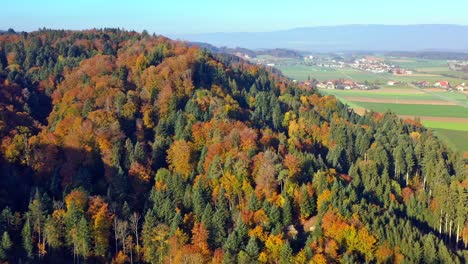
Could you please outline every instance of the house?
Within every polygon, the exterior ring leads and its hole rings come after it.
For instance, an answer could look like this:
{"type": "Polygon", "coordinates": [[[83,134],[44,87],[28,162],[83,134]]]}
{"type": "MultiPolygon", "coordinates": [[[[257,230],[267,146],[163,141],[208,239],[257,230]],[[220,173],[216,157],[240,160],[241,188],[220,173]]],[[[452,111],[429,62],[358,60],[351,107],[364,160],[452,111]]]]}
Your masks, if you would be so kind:
{"type": "Polygon", "coordinates": [[[441,81],[437,81],[434,85],[436,87],[447,88],[451,87],[450,86],[449,82],[444,80],[439,80],[441,81]]]}
{"type": "Polygon", "coordinates": [[[335,89],[335,86],[333,82],[329,81],[328,81],[326,85],[327,89],[335,89]]]}
{"type": "Polygon", "coordinates": [[[406,73],[407,72],[403,69],[399,68],[394,68],[396,69],[392,69],[391,72],[395,75],[401,75],[406,73]]]}
{"type": "Polygon", "coordinates": [[[464,92],[465,91],[465,87],[461,85],[457,85],[456,88],[456,90],[460,92],[464,92]]]}
{"type": "Polygon", "coordinates": [[[421,81],[423,82],[419,82],[418,85],[421,87],[427,87],[431,86],[430,82],[426,81],[421,81]]]}
{"type": "Polygon", "coordinates": [[[327,86],[325,83],[320,82],[316,84],[316,88],[320,89],[324,89],[328,87],[327,86]]]}
{"type": "Polygon", "coordinates": [[[392,86],[398,83],[395,81],[389,81],[388,80],[387,85],[392,86]]]}

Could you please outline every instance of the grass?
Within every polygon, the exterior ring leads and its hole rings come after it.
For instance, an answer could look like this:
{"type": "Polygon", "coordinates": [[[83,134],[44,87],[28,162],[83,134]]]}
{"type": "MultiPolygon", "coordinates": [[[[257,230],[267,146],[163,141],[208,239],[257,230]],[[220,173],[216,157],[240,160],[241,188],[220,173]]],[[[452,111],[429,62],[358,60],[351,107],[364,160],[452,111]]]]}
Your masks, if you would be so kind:
{"type": "Polygon", "coordinates": [[[444,60],[433,60],[425,59],[413,58],[409,58],[403,57],[405,58],[386,58],[386,61],[403,68],[411,69],[426,68],[443,67],[447,68],[447,62],[444,60]]]}
{"type": "Polygon", "coordinates": [[[437,129],[433,129],[435,133],[439,138],[440,139],[447,143],[449,146],[458,151],[464,152],[468,152],[468,147],[467,132],[465,131],[459,131],[455,130],[445,129],[435,128],[437,129]]]}
{"type": "MultiPolygon", "coordinates": [[[[385,89],[381,89],[372,91],[358,90],[325,90],[320,90],[324,93],[334,95],[338,97],[362,97],[384,99],[393,99],[397,100],[397,99],[420,100],[422,101],[427,100],[440,100],[440,98],[429,94],[415,94],[405,93],[403,89],[398,93],[394,92],[397,90],[385,89]]],[[[411,87],[407,89],[412,89],[411,87]]]]}
{"type": "Polygon", "coordinates": [[[464,131],[466,132],[465,136],[468,136],[468,123],[452,122],[439,121],[435,121],[423,120],[422,122],[426,127],[442,129],[446,129],[460,131],[464,131]]]}
{"type": "Polygon", "coordinates": [[[468,103],[468,95],[458,92],[434,92],[434,94],[436,94],[453,99],[463,103],[468,103]]]}
{"type": "Polygon", "coordinates": [[[399,115],[420,116],[447,117],[468,117],[468,109],[460,106],[444,105],[419,105],[382,103],[363,102],[359,102],[358,105],[363,107],[367,109],[371,109],[375,111],[380,112],[392,111],[399,115]]]}
{"type": "Polygon", "coordinates": [[[404,76],[392,75],[388,74],[388,78],[392,79],[396,81],[408,83],[417,82],[427,81],[432,83],[436,82],[440,80],[445,80],[449,82],[450,84],[455,85],[461,84],[463,82],[467,82],[463,80],[458,78],[447,77],[435,74],[432,74],[435,76],[417,76],[417,73],[416,73],[412,75],[404,76]]]}
{"type": "Polygon", "coordinates": [[[334,69],[326,69],[318,67],[302,65],[289,65],[285,66],[281,65],[276,67],[281,70],[283,74],[293,79],[300,81],[306,81],[309,76],[318,80],[323,81],[333,79],[342,78],[346,77],[334,69]]]}

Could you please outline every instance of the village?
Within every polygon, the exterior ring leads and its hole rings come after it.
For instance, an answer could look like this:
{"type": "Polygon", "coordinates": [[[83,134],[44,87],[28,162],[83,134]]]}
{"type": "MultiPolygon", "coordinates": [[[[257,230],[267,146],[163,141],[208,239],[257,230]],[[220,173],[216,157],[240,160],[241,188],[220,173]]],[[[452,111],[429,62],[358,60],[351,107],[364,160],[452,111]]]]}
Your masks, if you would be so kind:
{"type": "Polygon", "coordinates": [[[314,87],[318,89],[327,89],[348,90],[354,89],[363,90],[370,90],[377,89],[381,88],[377,85],[373,84],[359,83],[352,80],[339,79],[335,80],[331,80],[324,82],[315,82],[317,83],[306,82],[303,84],[314,87]]]}
{"type": "Polygon", "coordinates": [[[368,56],[361,58],[357,58],[348,60],[343,58],[337,57],[327,58],[329,57],[319,57],[310,55],[304,57],[304,61],[306,65],[315,66],[326,68],[332,68],[336,69],[347,68],[352,68],[373,73],[388,73],[396,75],[409,75],[413,74],[413,70],[404,69],[392,64],[388,64],[381,58],[376,57],[368,56]]]}

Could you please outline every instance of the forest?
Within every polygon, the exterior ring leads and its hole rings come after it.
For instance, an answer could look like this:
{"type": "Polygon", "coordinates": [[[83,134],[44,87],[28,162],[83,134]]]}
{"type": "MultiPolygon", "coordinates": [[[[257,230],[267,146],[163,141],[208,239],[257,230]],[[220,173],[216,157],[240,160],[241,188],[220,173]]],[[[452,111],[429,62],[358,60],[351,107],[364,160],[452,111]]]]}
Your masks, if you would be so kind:
{"type": "Polygon", "coordinates": [[[232,55],[213,54],[201,48],[153,34],[107,28],[80,31],[42,29],[31,33],[3,32],[0,39],[0,263],[342,263],[466,263],[468,259],[468,158],[450,149],[429,130],[414,120],[402,120],[393,113],[368,112],[360,117],[333,96],[323,96],[317,91],[292,82],[277,72],[244,61],[232,55]]]}

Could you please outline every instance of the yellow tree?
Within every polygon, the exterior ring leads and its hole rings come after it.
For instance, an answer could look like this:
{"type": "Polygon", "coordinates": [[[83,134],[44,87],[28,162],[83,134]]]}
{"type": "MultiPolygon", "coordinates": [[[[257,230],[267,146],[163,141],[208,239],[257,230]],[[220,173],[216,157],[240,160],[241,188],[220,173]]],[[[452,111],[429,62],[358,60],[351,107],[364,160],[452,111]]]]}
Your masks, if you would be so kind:
{"type": "Polygon", "coordinates": [[[112,216],[108,208],[108,204],[103,201],[102,198],[96,196],[91,198],[88,212],[90,213],[92,222],[91,223],[94,242],[94,251],[95,255],[104,257],[106,253],[109,246],[110,228],[112,224],[112,216]]]}
{"type": "Polygon", "coordinates": [[[169,149],[168,152],[167,160],[169,164],[169,168],[175,172],[181,174],[185,179],[189,176],[193,169],[193,165],[191,155],[192,150],[190,145],[187,141],[183,140],[178,140],[173,143],[169,149]]]}

